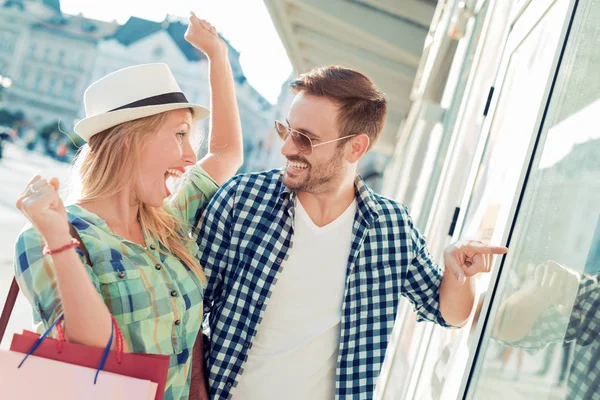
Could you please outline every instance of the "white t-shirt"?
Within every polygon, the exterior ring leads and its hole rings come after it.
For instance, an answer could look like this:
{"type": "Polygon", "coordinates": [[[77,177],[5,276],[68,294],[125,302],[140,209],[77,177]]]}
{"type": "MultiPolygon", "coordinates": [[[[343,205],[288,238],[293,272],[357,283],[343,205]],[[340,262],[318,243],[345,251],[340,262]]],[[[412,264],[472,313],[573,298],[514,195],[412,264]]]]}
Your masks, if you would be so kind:
{"type": "Polygon", "coordinates": [[[323,227],[316,226],[297,199],[295,211],[293,245],[287,261],[283,263],[260,325],[232,398],[238,400],[291,400],[295,399],[330,400],[335,397],[336,366],[339,344],[340,326],[348,260],[351,248],[352,228],[357,208],[356,200],[334,221],[323,227]]]}

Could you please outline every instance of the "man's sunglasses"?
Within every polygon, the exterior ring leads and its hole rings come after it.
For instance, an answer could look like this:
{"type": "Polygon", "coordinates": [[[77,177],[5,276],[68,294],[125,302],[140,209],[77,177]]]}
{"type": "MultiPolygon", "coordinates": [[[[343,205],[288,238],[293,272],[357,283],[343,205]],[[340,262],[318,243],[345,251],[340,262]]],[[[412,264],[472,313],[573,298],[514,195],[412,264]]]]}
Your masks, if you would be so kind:
{"type": "Polygon", "coordinates": [[[279,121],[275,121],[275,127],[277,131],[280,138],[285,141],[289,135],[291,137],[294,143],[300,152],[306,155],[310,155],[315,147],[334,142],[355,136],[355,134],[346,136],[316,144],[313,143],[310,137],[303,133],[296,130],[292,129],[286,125],[279,121]]]}

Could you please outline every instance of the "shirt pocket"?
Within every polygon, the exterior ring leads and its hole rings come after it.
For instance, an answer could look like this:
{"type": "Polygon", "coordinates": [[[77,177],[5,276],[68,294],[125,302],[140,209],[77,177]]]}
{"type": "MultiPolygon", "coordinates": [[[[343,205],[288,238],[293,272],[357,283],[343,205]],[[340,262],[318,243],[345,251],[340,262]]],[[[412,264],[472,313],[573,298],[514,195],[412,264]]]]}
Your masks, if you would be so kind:
{"type": "Polygon", "coordinates": [[[134,264],[126,260],[123,259],[115,261],[106,261],[95,264],[93,269],[97,276],[99,283],[100,292],[107,306],[112,314],[121,321],[127,324],[140,321],[149,318],[152,313],[152,301],[149,289],[145,283],[140,270],[134,264]]]}
{"type": "Polygon", "coordinates": [[[375,323],[383,323],[385,326],[389,321],[394,319],[396,314],[399,294],[399,278],[396,268],[388,264],[384,264],[368,268],[360,272],[361,286],[361,297],[360,318],[368,327],[375,323]]]}

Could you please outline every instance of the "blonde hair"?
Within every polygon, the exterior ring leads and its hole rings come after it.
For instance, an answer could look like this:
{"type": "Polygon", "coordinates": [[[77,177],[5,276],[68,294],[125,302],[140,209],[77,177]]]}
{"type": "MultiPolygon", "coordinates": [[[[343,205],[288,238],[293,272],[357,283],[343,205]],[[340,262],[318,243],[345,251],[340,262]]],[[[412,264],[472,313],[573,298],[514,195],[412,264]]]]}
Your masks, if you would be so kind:
{"type": "MultiPolygon", "coordinates": [[[[84,203],[116,195],[126,187],[135,183],[135,175],[130,172],[139,170],[140,157],[149,136],[155,135],[168,118],[170,112],[165,112],[155,115],[123,123],[93,136],[81,150],[75,164],[80,176],[81,187],[78,202],[84,203]]],[[[191,230],[187,223],[179,220],[162,207],[155,207],[140,202],[139,211],[139,219],[145,236],[149,236],[154,238],[190,268],[198,277],[202,283],[206,284],[206,277],[197,259],[190,253],[185,244],[192,239],[185,234],[191,230]]]]}

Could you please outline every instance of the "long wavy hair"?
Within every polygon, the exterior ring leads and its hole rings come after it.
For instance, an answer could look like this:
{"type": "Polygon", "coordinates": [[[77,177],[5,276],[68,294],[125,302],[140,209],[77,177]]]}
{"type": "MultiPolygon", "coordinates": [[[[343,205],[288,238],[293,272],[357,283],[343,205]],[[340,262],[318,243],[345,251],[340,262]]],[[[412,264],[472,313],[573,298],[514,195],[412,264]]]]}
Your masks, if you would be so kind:
{"type": "MultiPolygon", "coordinates": [[[[77,202],[81,204],[110,197],[119,193],[127,187],[135,184],[136,172],[140,171],[140,156],[150,136],[155,135],[169,117],[169,111],[155,115],[123,123],[93,136],[81,150],[75,162],[75,168],[79,174],[80,186],[77,202]]],[[[139,219],[145,236],[155,238],[160,244],[183,262],[197,275],[201,282],[206,283],[206,277],[198,261],[186,247],[186,242],[193,240],[186,233],[191,230],[187,223],[178,219],[166,211],[164,207],[155,207],[140,202],[139,209],[139,219]]]]}

